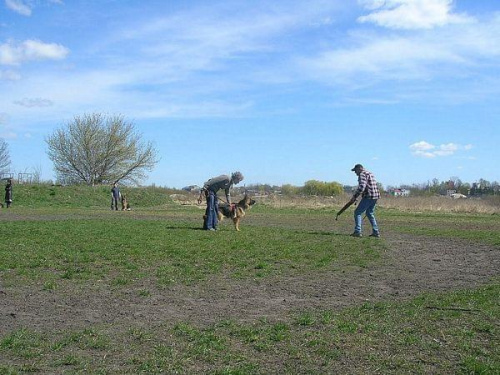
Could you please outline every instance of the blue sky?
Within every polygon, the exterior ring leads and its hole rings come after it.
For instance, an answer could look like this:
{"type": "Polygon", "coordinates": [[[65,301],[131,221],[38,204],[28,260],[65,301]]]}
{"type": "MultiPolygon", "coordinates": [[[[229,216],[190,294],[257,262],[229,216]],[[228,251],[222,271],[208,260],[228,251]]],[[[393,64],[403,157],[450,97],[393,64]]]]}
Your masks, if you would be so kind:
{"type": "Polygon", "coordinates": [[[0,135],[9,145],[12,173],[40,171],[44,179],[53,179],[52,165],[46,154],[46,137],[78,115],[93,112],[122,115],[135,124],[137,130],[158,149],[161,159],[144,184],[178,187],[202,183],[212,176],[239,170],[245,175],[245,184],[260,183],[301,185],[309,179],[355,184],[357,178],[350,170],[355,163],[363,163],[384,186],[415,183],[459,177],[462,181],[500,180],[497,166],[500,131],[500,2],[468,0],[362,0],[192,1],[168,0],[2,0],[0,7],[0,135]]]}

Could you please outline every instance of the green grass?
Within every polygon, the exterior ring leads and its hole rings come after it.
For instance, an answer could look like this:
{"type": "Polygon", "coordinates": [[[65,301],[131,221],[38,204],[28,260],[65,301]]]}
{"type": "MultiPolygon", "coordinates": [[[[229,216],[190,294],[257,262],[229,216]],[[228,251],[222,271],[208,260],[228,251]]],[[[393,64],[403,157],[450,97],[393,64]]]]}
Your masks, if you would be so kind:
{"type": "Polygon", "coordinates": [[[444,238],[469,240],[497,246],[500,246],[500,219],[498,215],[478,214],[454,213],[423,213],[407,214],[392,210],[382,211],[379,219],[387,226],[394,230],[409,234],[439,237],[444,238]]]}
{"type": "Polygon", "coordinates": [[[87,212],[79,220],[46,208],[41,216],[52,215],[50,220],[19,220],[2,222],[2,227],[12,240],[0,242],[0,269],[11,282],[36,282],[43,285],[45,290],[56,289],[60,280],[108,280],[112,286],[124,286],[138,279],[153,275],[160,285],[196,283],[214,275],[225,276],[236,279],[257,278],[352,267],[364,267],[379,259],[384,250],[384,242],[367,239],[357,241],[347,236],[337,236],[330,232],[313,232],[302,230],[247,225],[242,232],[235,233],[229,222],[216,233],[199,230],[199,210],[186,210],[179,219],[174,220],[169,217],[139,218],[120,212],[87,212]]]}
{"type": "MultiPolygon", "coordinates": [[[[144,373],[262,374],[275,373],[323,374],[328,373],[359,373],[410,374],[419,373],[500,374],[500,283],[498,279],[483,287],[440,294],[425,294],[409,300],[390,300],[333,310],[320,307],[301,310],[274,320],[258,319],[249,322],[223,317],[208,325],[187,320],[128,324],[111,322],[87,323],[85,327],[60,329],[25,326],[0,335],[0,374],[51,373],[135,374],[144,373]]],[[[208,280],[224,279],[234,283],[251,280],[270,282],[295,276],[324,274],[334,272],[354,274],[365,267],[376,268],[384,262],[389,248],[384,239],[357,239],[349,237],[353,220],[349,216],[334,222],[334,210],[277,210],[256,206],[242,224],[242,232],[236,232],[228,221],[215,233],[199,230],[202,210],[167,204],[161,208],[140,208],[131,212],[110,212],[107,207],[90,209],[38,202],[37,208],[19,207],[0,211],[2,231],[6,236],[0,243],[0,269],[1,287],[13,292],[20,290],[46,294],[70,293],[73,288],[94,293],[107,287],[114,293],[133,293],[145,303],[151,302],[152,295],[165,288],[188,285],[196,288],[208,280]]],[[[378,215],[382,230],[443,238],[459,238],[491,245],[497,250],[500,225],[497,216],[454,214],[405,214],[390,210],[379,210],[378,215]]]]}
{"type": "Polygon", "coordinates": [[[0,373],[20,373],[29,371],[46,372],[59,372],[63,367],[74,372],[119,368],[122,373],[161,373],[261,374],[272,373],[305,373],[312,374],[357,372],[366,373],[429,373],[496,374],[500,371],[500,334],[498,320],[500,313],[500,283],[485,287],[436,295],[427,294],[406,302],[390,302],[368,303],[338,311],[305,311],[297,313],[295,318],[278,321],[259,320],[253,323],[246,323],[224,320],[208,326],[201,327],[191,323],[163,324],[145,329],[136,327],[117,334],[108,325],[98,329],[41,333],[23,329],[11,333],[0,340],[0,355],[17,364],[0,366],[0,373]]]}
{"type": "MultiPolygon", "coordinates": [[[[51,207],[65,208],[64,207],[78,208],[87,207],[100,207],[109,208],[111,201],[110,194],[112,186],[102,185],[92,187],[83,185],[59,186],[54,186],[46,184],[34,184],[32,185],[14,185],[13,190],[13,194],[14,198],[12,207],[28,207],[32,208],[51,207]]],[[[153,207],[162,206],[173,202],[169,195],[177,191],[170,189],[155,187],[128,187],[120,186],[121,193],[126,195],[129,202],[134,208],[141,207],[153,207]]]]}

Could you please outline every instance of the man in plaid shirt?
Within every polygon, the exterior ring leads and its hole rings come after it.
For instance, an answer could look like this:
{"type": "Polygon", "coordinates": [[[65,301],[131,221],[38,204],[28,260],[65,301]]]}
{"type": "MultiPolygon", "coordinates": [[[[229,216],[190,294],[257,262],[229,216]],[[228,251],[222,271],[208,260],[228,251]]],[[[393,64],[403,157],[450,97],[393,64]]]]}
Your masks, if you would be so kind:
{"type": "Polygon", "coordinates": [[[377,201],[380,197],[380,193],[374,176],[371,172],[365,170],[361,164],[356,164],[352,170],[355,172],[358,177],[358,186],[351,200],[353,204],[361,194],[362,198],[354,212],[355,226],[354,233],[350,236],[357,237],[362,237],[362,215],[365,211],[372,227],[372,232],[371,237],[380,237],[379,229],[374,214],[374,212],[377,201]]]}

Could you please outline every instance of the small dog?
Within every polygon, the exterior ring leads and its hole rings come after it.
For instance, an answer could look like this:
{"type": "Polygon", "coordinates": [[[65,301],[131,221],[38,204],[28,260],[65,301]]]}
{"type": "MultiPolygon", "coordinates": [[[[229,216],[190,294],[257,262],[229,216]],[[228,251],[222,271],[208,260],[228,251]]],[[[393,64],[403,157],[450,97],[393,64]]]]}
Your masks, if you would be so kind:
{"type": "Polygon", "coordinates": [[[131,206],[130,205],[127,201],[126,196],[122,194],[121,197],[121,203],[122,211],[126,210],[129,211],[131,210],[131,206]]]}
{"type": "MultiPolygon", "coordinates": [[[[235,226],[236,231],[240,231],[239,226],[241,220],[245,215],[246,210],[250,209],[256,202],[255,200],[251,199],[251,197],[245,194],[244,198],[234,205],[234,210],[229,204],[225,203],[219,205],[218,220],[222,221],[224,217],[232,219],[235,226]]],[[[206,214],[202,217],[206,220],[206,214]]]]}

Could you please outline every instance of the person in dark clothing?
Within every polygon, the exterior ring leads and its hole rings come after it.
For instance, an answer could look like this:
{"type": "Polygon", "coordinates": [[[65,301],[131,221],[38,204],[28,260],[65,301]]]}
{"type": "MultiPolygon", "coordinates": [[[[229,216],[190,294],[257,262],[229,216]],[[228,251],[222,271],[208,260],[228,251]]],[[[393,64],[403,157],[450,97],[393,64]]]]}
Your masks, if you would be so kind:
{"type": "Polygon", "coordinates": [[[204,185],[200,192],[198,200],[199,205],[202,201],[203,194],[205,195],[207,203],[207,207],[205,212],[203,229],[212,231],[217,230],[218,220],[218,200],[217,193],[220,189],[224,189],[226,198],[228,204],[231,205],[230,188],[235,184],[237,184],[244,179],[243,175],[239,172],[233,172],[230,178],[228,175],[222,175],[208,180],[204,185]]]}
{"type": "Polygon", "coordinates": [[[12,195],[12,179],[8,179],[7,182],[7,184],[5,188],[5,203],[7,208],[9,208],[11,205],[13,200],[12,195]]]}
{"type": "Polygon", "coordinates": [[[119,189],[116,182],[115,184],[114,182],[112,189],[111,190],[111,210],[114,210],[112,209],[118,210],[118,202],[119,202],[121,198],[121,194],[119,189]]]}

